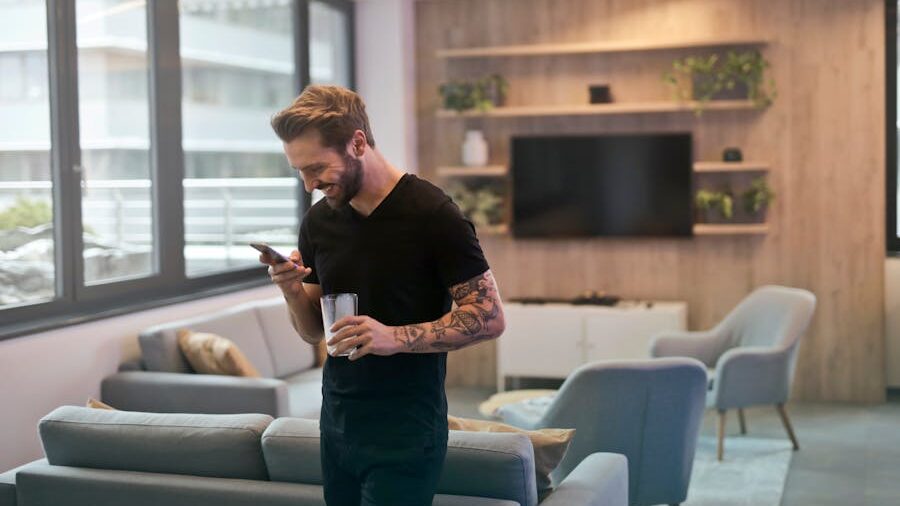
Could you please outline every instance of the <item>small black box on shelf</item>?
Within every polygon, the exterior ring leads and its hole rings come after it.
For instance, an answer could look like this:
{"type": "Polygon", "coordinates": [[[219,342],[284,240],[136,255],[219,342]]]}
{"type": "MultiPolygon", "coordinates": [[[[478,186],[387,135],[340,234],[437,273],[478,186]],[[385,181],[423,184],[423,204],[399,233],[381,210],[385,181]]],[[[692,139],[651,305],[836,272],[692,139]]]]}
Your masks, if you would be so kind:
{"type": "Polygon", "coordinates": [[[610,90],[609,85],[605,84],[600,85],[589,85],[590,99],[590,103],[594,104],[601,103],[611,103],[612,99],[610,90]]]}

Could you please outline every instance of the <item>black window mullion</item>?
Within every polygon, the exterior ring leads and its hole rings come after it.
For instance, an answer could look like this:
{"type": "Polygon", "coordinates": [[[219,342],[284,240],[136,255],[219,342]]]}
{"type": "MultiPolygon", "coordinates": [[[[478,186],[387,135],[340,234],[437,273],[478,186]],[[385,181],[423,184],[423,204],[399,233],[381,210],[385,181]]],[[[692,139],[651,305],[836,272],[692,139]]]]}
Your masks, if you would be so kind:
{"type": "MultiPolygon", "coordinates": [[[[295,48],[294,53],[296,93],[299,95],[305,87],[309,85],[311,80],[309,67],[310,57],[310,29],[309,0],[294,0],[293,7],[295,11],[294,34],[294,40],[295,48]]],[[[307,194],[301,180],[297,186],[297,194],[298,204],[297,209],[299,214],[298,219],[302,221],[302,217],[310,207],[311,197],[307,194]]]]}
{"type": "Polygon", "coordinates": [[[57,293],[68,303],[75,302],[83,282],[83,245],[81,211],[81,157],[79,141],[78,92],[75,2],[68,0],[48,0],[47,6],[48,20],[48,42],[49,88],[51,123],[51,157],[53,181],[55,254],[57,293]]]}
{"type": "Polygon", "coordinates": [[[900,255],[900,239],[897,228],[898,200],[898,157],[897,94],[898,65],[897,52],[898,37],[897,28],[898,19],[897,14],[897,0],[886,0],[885,7],[886,28],[885,32],[886,106],[885,114],[886,122],[886,239],[887,252],[896,255],[900,255]]]}
{"type": "Polygon", "coordinates": [[[179,40],[179,12],[177,2],[148,2],[148,40],[150,71],[149,95],[151,107],[150,116],[152,195],[155,250],[160,277],[171,284],[181,283],[185,280],[184,238],[184,156],[182,144],[181,71],[179,40]]]}

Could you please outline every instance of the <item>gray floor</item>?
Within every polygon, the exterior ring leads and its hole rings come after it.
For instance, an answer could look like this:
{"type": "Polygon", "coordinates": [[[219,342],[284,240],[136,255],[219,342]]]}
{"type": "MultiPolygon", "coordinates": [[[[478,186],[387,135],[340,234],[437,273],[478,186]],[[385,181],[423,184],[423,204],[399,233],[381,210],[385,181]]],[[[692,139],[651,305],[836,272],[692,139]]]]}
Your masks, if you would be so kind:
{"type": "MultiPolygon", "coordinates": [[[[793,457],[786,483],[782,506],[859,506],[881,506],[900,505],[900,399],[895,397],[886,404],[874,405],[791,403],[788,408],[801,448],[793,457]]],[[[493,390],[481,388],[447,388],[450,415],[482,419],[477,410],[478,404],[492,394],[493,390]]],[[[787,438],[775,408],[749,408],[746,412],[749,434],[758,437],[787,438]]],[[[702,430],[704,434],[715,435],[715,414],[708,411],[702,430]]],[[[736,415],[730,414],[727,430],[729,437],[740,437],[736,415]]]]}

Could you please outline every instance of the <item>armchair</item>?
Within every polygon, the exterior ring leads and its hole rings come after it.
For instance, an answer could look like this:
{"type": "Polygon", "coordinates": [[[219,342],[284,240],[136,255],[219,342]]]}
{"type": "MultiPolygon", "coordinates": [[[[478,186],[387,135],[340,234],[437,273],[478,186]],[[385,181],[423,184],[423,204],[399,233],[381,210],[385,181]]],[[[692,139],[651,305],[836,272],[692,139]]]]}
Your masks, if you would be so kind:
{"type": "Polygon", "coordinates": [[[790,392],[800,339],[806,330],[814,312],[817,297],[807,290],[769,285],[757,289],[742,301],[714,328],[701,332],[672,332],[656,336],[651,345],[650,354],[654,357],[688,356],[699,359],[710,368],[709,373],[707,404],[719,412],[717,458],[722,461],[724,450],[724,437],[726,414],[729,409],[737,409],[742,434],[746,434],[746,423],[743,408],[756,405],[774,404],[795,450],[800,449],[785,408],[790,392]]]}
{"type": "Polygon", "coordinates": [[[551,475],[554,484],[564,479],[583,459],[595,452],[623,453],[628,459],[629,503],[633,506],[647,506],[660,503],[677,504],[686,498],[697,440],[705,404],[706,374],[703,365],[696,360],[684,358],[595,362],[582,366],[568,377],[551,403],[542,412],[525,402],[499,407],[498,414],[504,422],[527,429],[554,428],[576,428],[576,433],[561,463],[551,475]]]}

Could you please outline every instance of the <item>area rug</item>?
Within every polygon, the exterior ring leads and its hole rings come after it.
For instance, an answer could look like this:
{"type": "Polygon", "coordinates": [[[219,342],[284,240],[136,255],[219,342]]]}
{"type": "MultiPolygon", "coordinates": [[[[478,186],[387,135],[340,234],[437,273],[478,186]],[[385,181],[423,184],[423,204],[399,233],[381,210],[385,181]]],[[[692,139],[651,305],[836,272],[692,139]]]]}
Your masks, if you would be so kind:
{"type": "Polygon", "coordinates": [[[722,462],[716,461],[716,438],[711,436],[701,436],[698,443],[688,497],[682,506],[780,506],[788,471],[793,452],[790,442],[786,440],[756,438],[744,436],[730,436],[725,441],[725,456],[722,462]]]}

